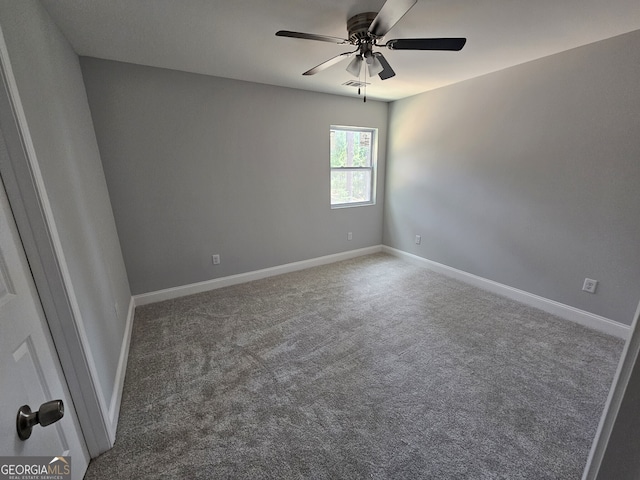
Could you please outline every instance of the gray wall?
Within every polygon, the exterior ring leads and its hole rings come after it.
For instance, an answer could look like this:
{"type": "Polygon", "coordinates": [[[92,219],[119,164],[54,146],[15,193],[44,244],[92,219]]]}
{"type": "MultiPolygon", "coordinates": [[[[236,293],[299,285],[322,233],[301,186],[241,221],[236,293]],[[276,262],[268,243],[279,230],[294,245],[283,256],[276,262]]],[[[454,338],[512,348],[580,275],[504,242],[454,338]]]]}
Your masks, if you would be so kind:
{"type": "Polygon", "coordinates": [[[640,30],[393,103],[389,115],[389,140],[383,244],[630,325],[640,292],[640,30]],[[600,281],[596,296],[580,291],[586,276],[600,281]],[[422,245],[414,245],[414,234],[422,234],[422,245]]]}
{"type": "Polygon", "coordinates": [[[106,404],[111,401],[129,302],[131,297],[88,105],[78,58],[39,2],[31,0],[12,1],[2,0],[0,4],[0,20],[21,99],[60,239],[91,351],[106,404]]]}
{"type": "Polygon", "coordinates": [[[81,65],[132,292],[138,294],[380,244],[382,239],[382,209],[388,104],[309,92],[83,57],[81,65]],[[379,127],[378,188],[376,206],[330,210],[329,200],[329,129],[331,124],[379,127]],[[213,266],[210,255],[221,254],[221,265],[213,266]],[[353,232],[353,241],[347,241],[347,231],[353,232]]]}

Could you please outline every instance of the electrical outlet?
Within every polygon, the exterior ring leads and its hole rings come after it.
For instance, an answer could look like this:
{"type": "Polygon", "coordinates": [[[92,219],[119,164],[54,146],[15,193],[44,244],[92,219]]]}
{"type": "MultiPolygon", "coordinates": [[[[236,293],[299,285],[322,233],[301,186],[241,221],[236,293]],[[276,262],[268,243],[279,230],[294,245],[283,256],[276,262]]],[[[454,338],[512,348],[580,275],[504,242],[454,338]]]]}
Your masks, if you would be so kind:
{"type": "Polygon", "coordinates": [[[353,237],[352,232],[348,232],[347,235],[347,240],[351,241],[353,237]]]}
{"type": "Polygon", "coordinates": [[[214,265],[216,265],[220,264],[220,256],[219,254],[216,254],[212,255],[212,261],[214,265]]]}
{"type": "Polygon", "coordinates": [[[585,278],[583,285],[582,290],[587,292],[590,293],[595,293],[597,287],[598,281],[593,279],[585,278]]]}
{"type": "Polygon", "coordinates": [[[421,235],[416,235],[415,238],[415,244],[420,245],[421,243],[421,235]]]}

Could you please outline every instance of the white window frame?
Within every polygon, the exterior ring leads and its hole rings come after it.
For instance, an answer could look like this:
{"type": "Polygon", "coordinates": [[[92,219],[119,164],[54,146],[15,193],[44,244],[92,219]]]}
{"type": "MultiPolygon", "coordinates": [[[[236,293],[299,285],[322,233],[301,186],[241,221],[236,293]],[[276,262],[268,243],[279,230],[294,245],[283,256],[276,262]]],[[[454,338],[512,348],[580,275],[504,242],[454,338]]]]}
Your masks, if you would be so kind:
{"type": "Polygon", "coordinates": [[[338,209],[372,205],[376,204],[377,168],[378,140],[378,129],[371,127],[343,126],[337,125],[330,125],[330,136],[332,131],[371,132],[370,166],[364,167],[331,167],[331,152],[329,155],[330,173],[329,178],[330,201],[331,209],[338,209]],[[331,196],[331,189],[332,173],[335,171],[371,171],[370,200],[358,202],[333,203],[331,196]]]}

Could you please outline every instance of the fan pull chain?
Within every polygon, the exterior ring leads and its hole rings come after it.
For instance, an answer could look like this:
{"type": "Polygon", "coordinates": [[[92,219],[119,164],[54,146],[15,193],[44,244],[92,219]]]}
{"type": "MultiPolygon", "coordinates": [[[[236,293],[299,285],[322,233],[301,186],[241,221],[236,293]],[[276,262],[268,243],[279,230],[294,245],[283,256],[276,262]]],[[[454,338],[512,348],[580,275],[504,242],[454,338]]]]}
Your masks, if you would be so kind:
{"type": "MultiPolygon", "coordinates": [[[[362,85],[362,64],[361,67],[358,77],[358,80],[361,85],[362,85]]],[[[360,95],[361,88],[359,85],[358,90],[358,95],[360,95]]],[[[366,90],[365,91],[366,93],[366,90]]]]}
{"type": "Polygon", "coordinates": [[[365,64],[366,63],[363,59],[364,80],[364,103],[366,103],[367,99],[366,95],[366,91],[367,81],[366,83],[367,77],[367,68],[365,64]]]}

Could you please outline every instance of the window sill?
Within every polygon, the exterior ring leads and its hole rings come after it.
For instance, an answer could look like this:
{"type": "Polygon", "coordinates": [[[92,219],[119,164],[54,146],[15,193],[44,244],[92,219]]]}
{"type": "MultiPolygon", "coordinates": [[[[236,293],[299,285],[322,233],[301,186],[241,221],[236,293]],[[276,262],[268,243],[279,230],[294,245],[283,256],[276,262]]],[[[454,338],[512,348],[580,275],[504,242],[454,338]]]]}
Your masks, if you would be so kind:
{"type": "Polygon", "coordinates": [[[331,209],[340,209],[358,207],[371,206],[375,205],[375,202],[361,202],[357,203],[353,202],[355,203],[351,203],[339,204],[331,205],[331,209]]]}

